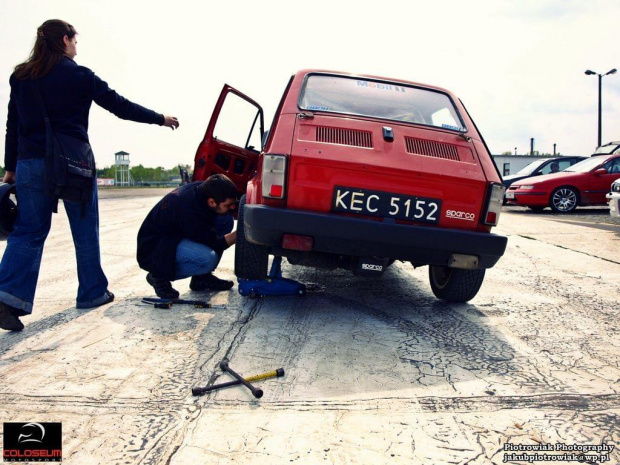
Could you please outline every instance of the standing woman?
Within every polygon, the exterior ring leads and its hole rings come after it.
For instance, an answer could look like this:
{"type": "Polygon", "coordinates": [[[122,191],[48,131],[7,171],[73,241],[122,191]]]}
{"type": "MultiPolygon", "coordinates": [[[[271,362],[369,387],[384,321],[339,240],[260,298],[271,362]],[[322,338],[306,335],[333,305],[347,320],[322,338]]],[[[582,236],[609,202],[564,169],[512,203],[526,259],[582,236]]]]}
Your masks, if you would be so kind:
{"type": "MultiPolygon", "coordinates": [[[[30,56],[25,62],[17,65],[10,79],[11,89],[7,120],[4,182],[15,183],[19,203],[17,217],[0,265],[0,327],[6,330],[19,331],[23,329],[19,316],[31,314],[44,244],[50,228],[54,200],[43,192],[46,132],[40,94],[54,131],[87,141],[88,118],[92,101],[123,119],[169,127],[175,129],[180,125],[175,117],[165,116],[131,102],[118,94],[88,68],[76,64],[73,59],[76,55],[76,29],[62,20],[48,20],[38,28],[36,41],[30,56]]],[[[108,282],[102,269],[100,260],[97,185],[93,179],[93,196],[83,216],[81,203],[63,202],[69,220],[76,253],[79,285],[76,302],[77,308],[93,308],[112,301],[115,297],[107,288],[108,282]]]]}

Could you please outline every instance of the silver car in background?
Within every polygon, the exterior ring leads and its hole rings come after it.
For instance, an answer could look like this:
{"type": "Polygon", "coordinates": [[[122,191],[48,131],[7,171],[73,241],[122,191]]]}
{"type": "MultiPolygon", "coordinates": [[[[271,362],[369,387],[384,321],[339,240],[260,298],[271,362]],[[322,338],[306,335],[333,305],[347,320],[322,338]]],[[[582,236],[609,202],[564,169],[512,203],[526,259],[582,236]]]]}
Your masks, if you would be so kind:
{"type": "Polygon", "coordinates": [[[610,211],[610,215],[614,217],[620,217],[620,178],[614,181],[611,186],[611,192],[606,195],[607,200],[608,199],[610,211]]]}

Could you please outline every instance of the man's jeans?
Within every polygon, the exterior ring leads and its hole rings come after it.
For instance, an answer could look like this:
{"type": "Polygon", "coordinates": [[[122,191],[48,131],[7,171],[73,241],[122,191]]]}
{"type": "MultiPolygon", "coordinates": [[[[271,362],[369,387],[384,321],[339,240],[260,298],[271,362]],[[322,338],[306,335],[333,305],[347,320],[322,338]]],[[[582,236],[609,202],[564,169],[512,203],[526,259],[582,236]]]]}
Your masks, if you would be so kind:
{"type": "MultiPolygon", "coordinates": [[[[0,264],[0,301],[31,314],[44,244],[50,229],[53,204],[52,199],[43,193],[44,159],[18,160],[16,172],[16,184],[18,212],[13,231],[7,241],[7,246],[0,264]]],[[[93,181],[93,200],[86,206],[85,217],[81,219],[81,204],[68,202],[64,202],[64,208],[69,220],[76,254],[79,285],[76,302],[77,308],[88,308],[103,304],[108,298],[108,282],[103,272],[100,259],[99,236],[98,201],[96,181],[93,181]]]]}
{"type": "MultiPolygon", "coordinates": [[[[185,239],[178,244],[176,254],[175,280],[183,279],[188,277],[210,273],[217,267],[222,256],[222,252],[218,253],[205,245],[185,239]]],[[[215,227],[218,237],[223,236],[231,232],[234,226],[234,219],[230,214],[218,216],[216,219],[215,227]]]]}

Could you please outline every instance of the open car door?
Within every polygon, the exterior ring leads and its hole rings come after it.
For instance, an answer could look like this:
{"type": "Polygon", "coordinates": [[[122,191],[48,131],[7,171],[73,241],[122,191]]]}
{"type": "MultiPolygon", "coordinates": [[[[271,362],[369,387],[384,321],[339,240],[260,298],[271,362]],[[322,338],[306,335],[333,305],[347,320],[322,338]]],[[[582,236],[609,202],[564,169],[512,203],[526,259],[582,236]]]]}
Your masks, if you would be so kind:
{"type": "Polygon", "coordinates": [[[240,195],[245,193],[248,180],[257,169],[257,163],[264,131],[264,118],[262,108],[253,100],[225,83],[212,115],[204,137],[196,152],[192,181],[202,181],[214,174],[224,174],[234,182],[240,195]]]}

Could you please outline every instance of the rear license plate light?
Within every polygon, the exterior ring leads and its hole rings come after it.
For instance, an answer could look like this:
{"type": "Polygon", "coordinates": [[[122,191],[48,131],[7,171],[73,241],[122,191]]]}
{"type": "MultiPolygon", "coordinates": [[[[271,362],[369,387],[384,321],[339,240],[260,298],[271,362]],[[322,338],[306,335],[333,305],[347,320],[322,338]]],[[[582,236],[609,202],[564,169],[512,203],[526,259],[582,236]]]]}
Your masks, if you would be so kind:
{"type": "Polygon", "coordinates": [[[448,266],[452,268],[469,269],[478,269],[479,265],[479,261],[478,257],[473,255],[457,254],[453,254],[449,261],[448,266]]]}

